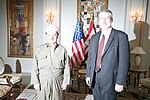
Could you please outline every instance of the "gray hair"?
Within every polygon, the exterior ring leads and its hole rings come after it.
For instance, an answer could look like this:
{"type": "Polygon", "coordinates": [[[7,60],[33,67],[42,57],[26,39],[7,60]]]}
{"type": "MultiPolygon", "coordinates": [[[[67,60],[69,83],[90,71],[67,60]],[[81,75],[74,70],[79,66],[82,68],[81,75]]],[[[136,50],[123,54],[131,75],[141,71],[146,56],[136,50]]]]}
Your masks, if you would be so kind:
{"type": "Polygon", "coordinates": [[[101,9],[101,10],[99,14],[100,16],[100,13],[104,12],[111,14],[110,15],[111,20],[113,21],[113,14],[111,10],[107,9],[101,9]]]}

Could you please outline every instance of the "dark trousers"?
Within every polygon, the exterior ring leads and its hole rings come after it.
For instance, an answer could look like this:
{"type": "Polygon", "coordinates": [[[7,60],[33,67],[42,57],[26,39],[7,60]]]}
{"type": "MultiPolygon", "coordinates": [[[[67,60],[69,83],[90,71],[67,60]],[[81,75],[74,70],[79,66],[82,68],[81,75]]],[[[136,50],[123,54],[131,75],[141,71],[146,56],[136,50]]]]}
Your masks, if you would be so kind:
{"type": "MultiPolygon", "coordinates": [[[[94,87],[92,90],[93,92],[94,100],[117,100],[117,94],[108,94],[107,92],[103,92],[103,93],[101,92],[105,90],[102,90],[101,81],[99,75],[100,77],[100,72],[99,72],[95,74],[95,78],[94,87]]],[[[114,88],[115,88],[115,87],[114,86],[114,88]]]]}

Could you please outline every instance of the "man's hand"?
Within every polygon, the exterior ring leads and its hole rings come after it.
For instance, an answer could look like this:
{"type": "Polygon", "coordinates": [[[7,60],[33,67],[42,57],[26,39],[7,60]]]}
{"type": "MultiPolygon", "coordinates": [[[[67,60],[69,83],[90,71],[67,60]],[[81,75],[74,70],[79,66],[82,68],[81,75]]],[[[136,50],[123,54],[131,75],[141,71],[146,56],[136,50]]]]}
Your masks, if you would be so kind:
{"type": "Polygon", "coordinates": [[[40,91],[41,89],[41,88],[40,84],[34,84],[34,89],[37,89],[35,90],[40,91]]]}
{"type": "Polygon", "coordinates": [[[116,84],[115,86],[115,90],[118,92],[122,92],[123,90],[123,85],[120,85],[116,84]]]}
{"type": "Polygon", "coordinates": [[[67,86],[67,84],[62,84],[61,88],[62,90],[66,90],[67,86]]]}
{"type": "Polygon", "coordinates": [[[86,83],[89,87],[90,85],[90,77],[86,77],[86,83]]]}

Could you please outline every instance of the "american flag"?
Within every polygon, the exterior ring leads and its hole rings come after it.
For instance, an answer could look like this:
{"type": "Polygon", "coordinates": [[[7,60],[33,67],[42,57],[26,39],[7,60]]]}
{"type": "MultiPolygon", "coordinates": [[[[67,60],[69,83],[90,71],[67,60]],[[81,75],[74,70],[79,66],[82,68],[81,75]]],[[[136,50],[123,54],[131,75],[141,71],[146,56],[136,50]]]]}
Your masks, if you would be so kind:
{"type": "Polygon", "coordinates": [[[76,65],[77,63],[83,61],[85,57],[84,48],[84,43],[82,30],[80,24],[80,23],[78,20],[77,22],[74,34],[72,47],[72,51],[71,62],[72,66],[76,65]]]}

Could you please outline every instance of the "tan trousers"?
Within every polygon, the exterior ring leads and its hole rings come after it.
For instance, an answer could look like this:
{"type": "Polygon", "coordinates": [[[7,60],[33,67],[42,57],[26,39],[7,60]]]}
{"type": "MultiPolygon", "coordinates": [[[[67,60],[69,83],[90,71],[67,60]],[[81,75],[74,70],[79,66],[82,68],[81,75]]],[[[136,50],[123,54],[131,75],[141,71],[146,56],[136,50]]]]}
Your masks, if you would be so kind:
{"type": "Polygon", "coordinates": [[[48,71],[50,70],[41,70],[40,73],[39,77],[40,75],[41,90],[42,91],[38,91],[38,100],[64,100],[63,90],[62,92],[61,88],[63,78],[63,75],[61,71],[55,70],[51,71],[53,70],[48,71]]]}

